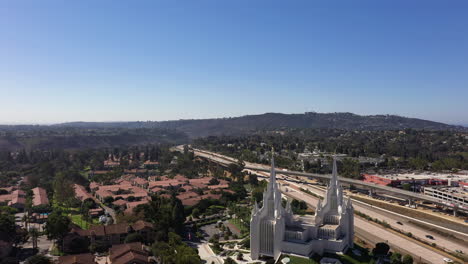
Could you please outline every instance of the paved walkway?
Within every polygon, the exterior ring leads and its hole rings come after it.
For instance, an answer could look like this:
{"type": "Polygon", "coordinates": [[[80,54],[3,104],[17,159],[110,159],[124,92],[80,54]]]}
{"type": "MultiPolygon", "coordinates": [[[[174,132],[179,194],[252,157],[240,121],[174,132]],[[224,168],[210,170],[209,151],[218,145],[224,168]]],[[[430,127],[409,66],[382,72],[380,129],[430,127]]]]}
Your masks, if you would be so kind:
{"type": "Polygon", "coordinates": [[[205,263],[210,264],[212,263],[217,264],[222,264],[224,263],[223,259],[215,254],[212,250],[208,244],[208,242],[204,241],[206,242],[196,243],[192,243],[192,245],[196,247],[198,251],[198,253],[201,259],[205,261],[205,263]]]}

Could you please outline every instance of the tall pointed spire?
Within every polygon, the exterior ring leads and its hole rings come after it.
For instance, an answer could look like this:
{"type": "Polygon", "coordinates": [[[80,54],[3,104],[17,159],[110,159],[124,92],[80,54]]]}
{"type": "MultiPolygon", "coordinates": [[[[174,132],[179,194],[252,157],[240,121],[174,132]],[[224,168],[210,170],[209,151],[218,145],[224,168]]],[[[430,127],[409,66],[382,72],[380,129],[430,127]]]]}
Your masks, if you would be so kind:
{"type": "Polygon", "coordinates": [[[276,185],[276,175],[275,166],[274,157],[275,151],[274,153],[274,149],[272,146],[271,153],[271,167],[270,178],[270,182],[273,189],[276,185]]]}
{"type": "Polygon", "coordinates": [[[336,157],[334,154],[333,159],[333,164],[332,175],[331,177],[329,186],[336,188],[338,185],[337,167],[336,161],[336,157]]]}
{"type": "Polygon", "coordinates": [[[259,208],[258,209],[258,205],[257,201],[255,201],[254,206],[252,212],[252,216],[256,214],[257,213],[259,208]]]}

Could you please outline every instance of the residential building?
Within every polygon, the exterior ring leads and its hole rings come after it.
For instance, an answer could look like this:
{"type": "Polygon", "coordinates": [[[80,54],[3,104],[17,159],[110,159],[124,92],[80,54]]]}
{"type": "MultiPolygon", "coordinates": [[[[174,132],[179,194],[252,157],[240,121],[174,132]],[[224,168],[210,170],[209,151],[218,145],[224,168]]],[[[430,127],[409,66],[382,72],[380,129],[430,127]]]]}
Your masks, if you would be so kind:
{"type": "Polygon", "coordinates": [[[42,188],[38,187],[32,189],[33,194],[32,205],[34,206],[49,205],[49,201],[46,190],[42,188]]]}
{"type": "Polygon", "coordinates": [[[93,254],[89,253],[86,253],[82,254],[70,255],[64,256],[60,256],[58,262],[60,264],[97,264],[97,262],[95,262],[95,257],[93,254]]]}
{"type": "Polygon", "coordinates": [[[149,255],[144,249],[142,244],[138,242],[134,243],[131,243],[112,246],[109,251],[109,257],[111,264],[147,264],[149,263],[148,259],[149,255]]]}
{"type": "Polygon", "coordinates": [[[70,233],[76,233],[89,239],[91,243],[98,241],[108,246],[115,245],[123,243],[128,234],[135,232],[140,234],[147,242],[151,242],[154,238],[153,224],[140,220],[133,224],[123,223],[114,224],[106,226],[102,225],[91,226],[88,230],[83,230],[76,227],[70,233]]]}

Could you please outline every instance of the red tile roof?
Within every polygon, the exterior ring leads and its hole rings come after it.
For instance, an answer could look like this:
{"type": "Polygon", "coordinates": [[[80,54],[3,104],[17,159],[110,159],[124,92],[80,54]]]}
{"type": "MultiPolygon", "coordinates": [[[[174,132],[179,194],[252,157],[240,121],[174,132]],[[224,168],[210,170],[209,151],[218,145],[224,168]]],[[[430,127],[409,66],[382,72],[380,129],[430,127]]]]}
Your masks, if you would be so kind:
{"type": "Polygon", "coordinates": [[[118,206],[122,206],[127,204],[128,202],[122,199],[121,199],[114,201],[113,204],[118,206]]]}
{"type": "Polygon", "coordinates": [[[183,200],[195,197],[198,197],[199,195],[197,193],[189,191],[190,192],[183,192],[178,195],[177,194],[177,198],[180,200],[183,200]]]}
{"type": "Polygon", "coordinates": [[[134,179],[134,183],[140,185],[144,185],[148,183],[149,182],[145,179],[138,177],[134,179]]]}
{"type": "Polygon", "coordinates": [[[75,231],[81,235],[85,235],[88,236],[92,235],[101,236],[116,234],[123,234],[127,233],[132,229],[136,231],[143,230],[141,229],[148,228],[153,228],[153,224],[140,220],[135,223],[131,225],[127,223],[121,223],[110,225],[105,226],[101,225],[96,225],[92,226],[87,230],[80,230],[76,229],[75,231]]]}
{"type": "Polygon", "coordinates": [[[33,189],[32,188],[33,194],[33,201],[32,199],[33,206],[46,205],[50,204],[49,203],[49,200],[47,196],[46,190],[42,188],[37,187],[33,189]]]}
{"type": "Polygon", "coordinates": [[[143,250],[143,245],[137,241],[136,243],[132,243],[117,245],[112,246],[109,251],[110,255],[109,257],[112,264],[124,264],[136,262],[137,263],[148,263],[148,253],[143,250]]]}
{"type": "Polygon", "coordinates": [[[75,192],[75,196],[80,200],[83,201],[89,198],[92,198],[92,195],[86,191],[85,187],[77,184],[75,184],[74,187],[75,192]]]}
{"type": "Polygon", "coordinates": [[[92,264],[96,263],[95,260],[95,256],[90,253],[84,253],[86,254],[82,254],[63,256],[59,257],[59,263],[62,264],[92,264]]]}

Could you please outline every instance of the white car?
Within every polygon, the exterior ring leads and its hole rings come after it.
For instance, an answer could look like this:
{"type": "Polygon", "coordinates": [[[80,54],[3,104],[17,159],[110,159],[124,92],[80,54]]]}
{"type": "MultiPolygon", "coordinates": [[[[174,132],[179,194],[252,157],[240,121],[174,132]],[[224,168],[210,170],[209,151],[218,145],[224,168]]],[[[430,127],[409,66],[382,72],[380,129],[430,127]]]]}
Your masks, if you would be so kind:
{"type": "Polygon", "coordinates": [[[453,263],[453,260],[449,258],[443,258],[444,262],[447,263],[453,263]]]}

